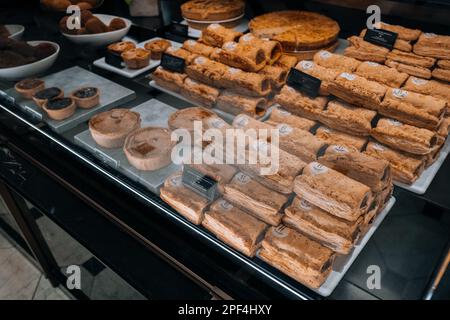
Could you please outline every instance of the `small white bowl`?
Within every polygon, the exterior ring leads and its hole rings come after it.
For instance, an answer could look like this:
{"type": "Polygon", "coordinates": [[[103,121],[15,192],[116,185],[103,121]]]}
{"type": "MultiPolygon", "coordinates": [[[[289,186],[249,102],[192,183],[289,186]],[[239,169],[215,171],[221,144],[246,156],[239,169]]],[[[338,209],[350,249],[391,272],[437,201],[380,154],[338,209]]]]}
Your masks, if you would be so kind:
{"type": "Polygon", "coordinates": [[[115,18],[120,18],[124,20],[126,24],[125,28],[119,30],[102,33],[96,34],[92,34],[74,35],[63,33],[62,34],[71,41],[77,44],[81,44],[93,46],[97,47],[110,44],[118,41],[122,39],[128,32],[132,24],[130,20],[123,18],[115,16],[103,14],[94,14],[94,16],[100,19],[104,24],[109,25],[110,21],[115,18]]]}
{"type": "Polygon", "coordinates": [[[54,46],[56,50],[53,54],[41,60],[35,62],[20,66],[9,68],[0,68],[0,79],[11,80],[17,80],[40,74],[47,70],[53,65],[57,58],[59,54],[60,50],[60,46],[56,43],[48,41],[28,41],[27,43],[33,46],[43,43],[48,43],[54,46]]]}
{"type": "Polygon", "coordinates": [[[21,39],[25,29],[25,27],[21,25],[5,25],[6,29],[9,31],[10,35],[8,38],[16,40],[20,40],[21,39]]]}

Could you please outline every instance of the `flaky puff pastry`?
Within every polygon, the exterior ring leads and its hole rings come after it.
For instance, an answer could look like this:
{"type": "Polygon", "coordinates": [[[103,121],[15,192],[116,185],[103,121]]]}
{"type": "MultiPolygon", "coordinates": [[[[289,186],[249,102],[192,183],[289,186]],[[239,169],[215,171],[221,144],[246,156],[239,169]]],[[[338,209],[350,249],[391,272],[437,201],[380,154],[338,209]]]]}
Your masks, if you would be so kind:
{"type": "Polygon", "coordinates": [[[431,71],[430,69],[418,66],[411,65],[394,61],[388,58],[385,62],[386,65],[392,68],[394,68],[400,72],[407,73],[408,75],[415,76],[428,79],[431,78],[431,71]]]}
{"type": "Polygon", "coordinates": [[[373,62],[368,61],[361,63],[355,72],[356,74],[365,78],[369,80],[375,81],[380,83],[391,87],[398,88],[406,81],[409,76],[407,73],[401,72],[394,68],[390,68],[390,67],[373,62]]]}
{"type": "Polygon", "coordinates": [[[450,59],[450,36],[440,35],[432,33],[422,33],[413,48],[414,53],[423,56],[438,58],[443,59],[450,59]]]}
{"type": "Polygon", "coordinates": [[[315,136],[325,141],[329,144],[333,144],[340,145],[360,151],[361,151],[366,144],[368,140],[366,137],[357,136],[340,131],[332,129],[328,127],[324,126],[320,126],[316,131],[315,136]]]}
{"type": "Polygon", "coordinates": [[[320,95],[329,95],[328,87],[330,82],[334,80],[340,73],[340,71],[333,69],[326,68],[322,66],[318,65],[312,61],[302,60],[295,67],[296,69],[312,76],[321,80],[321,84],[319,92],[320,95]]]}
{"type": "Polygon", "coordinates": [[[371,61],[380,63],[384,63],[386,59],[387,54],[389,53],[389,49],[370,43],[357,36],[352,36],[347,39],[350,46],[343,51],[345,56],[354,58],[358,60],[365,61],[371,61]]]}
{"type": "Polygon", "coordinates": [[[436,59],[430,57],[426,57],[414,54],[415,53],[411,53],[403,52],[395,49],[393,50],[387,54],[387,59],[401,63],[426,68],[430,68],[435,65],[436,59]]]}
{"type": "Polygon", "coordinates": [[[205,44],[216,47],[222,47],[226,42],[233,41],[237,41],[243,34],[232,29],[226,28],[218,24],[210,24],[207,28],[203,30],[199,41],[205,44]]]}
{"type": "Polygon", "coordinates": [[[271,125],[276,126],[284,123],[289,125],[292,127],[308,131],[311,131],[313,127],[317,126],[317,122],[312,120],[294,115],[288,111],[279,107],[273,107],[271,110],[270,116],[266,123],[271,125]]]}
{"type": "Polygon", "coordinates": [[[244,35],[239,38],[239,43],[260,48],[264,51],[267,64],[271,65],[277,61],[278,61],[282,54],[282,48],[279,42],[266,39],[262,39],[258,38],[250,33],[244,35]]]}
{"type": "Polygon", "coordinates": [[[326,68],[333,69],[343,72],[348,72],[350,73],[355,71],[361,62],[352,58],[332,53],[328,51],[322,50],[314,54],[313,60],[315,63],[326,68]]]}
{"type": "Polygon", "coordinates": [[[219,86],[226,88],[237,93],[249,96],[259,97],[263,96],[264,97],[270,94],[271,90],[270,79],[266,76],[262,74],[253,73],[244,71],[236,68],[227,67],[224,74],[219,82],[219,86]]]}
{"type": "Polygon", "coordinates": [[[403,89],[415,92],[440,98],[446,100],[449,105],[450,103],[450,85],[443,82],[432,80],[428,80],[410,76],[403,87],[403,89]]]}
{"type": "Polygon", "coordinates": [[[438,60],[437,65],[438,67],[443,69],[450,70],[450,60],[440,59],[442,60],[438,60]]]}
{"type": "Polygon", "coordinates": [[[436,68],[432,71],[432,77],[443,81],[450,82],[450,69],[436,68]]]}
{"type": "Polygon", "coordinates": [[[250,72],[256,72],[262,69],[266,64],[265,55],[264,51],[260,48],[242,44],[235,42],[226,42],[221,48],[217,48],[210,54],[211,59],[218,61],[232,67],[238,68],[250,72]]]}
{"type": "Polygon", "coordinates": [[[184,81],[188,75],[182,73],[172,72],[165,69],[160,66],[158,66],[152,75],[152,79],[160,86],[174,92],[179,92],[183,86],[184,81]]]}
{"type": "Polygon", "coordinates": [[[211,86],[201,83],[187,77],[184,81],[183,85],[181,88],[181,94],[189,100],[195,103],[208,108],[212,108],[220,93],[220,90],[211,86]]]}
{"type": "Polygon", "coordinates": [[[286,78],[287,80],[288,73],[284,68],[272,65],[265,65],[258,73],[263,75],[268,78],[270,82],[273,89],[277,89],[279,88],[286,83],[286,78]]]}
{"type": "Polygon", "coordinates": [[[241,114],[241,113],[249,115],[255,118],[263,116],[265,114],[267,103],[267,99],[260,97],[254,97],[246,96],[225,90],[219,96],[216,101],[215,107],[225,112],[235,115],[241,114]]]}
{"type": "Polygon", "coordinates": [[[210,56],[215,49],[214,47],[192,40],[186,40],[183,44],[182,48],[192,53],[197,55],[201,55],[206,57],[210,57],[210,56]]]}
{"type": "Polygon", "coordinates": [[[296,57],[284,54],[282,54],[280,58],[275,62],[273,64],[274,66],[281,67],[287,71],[288,72],[289,72],[291,68],[295,67],[298,61],[296,57]]]}

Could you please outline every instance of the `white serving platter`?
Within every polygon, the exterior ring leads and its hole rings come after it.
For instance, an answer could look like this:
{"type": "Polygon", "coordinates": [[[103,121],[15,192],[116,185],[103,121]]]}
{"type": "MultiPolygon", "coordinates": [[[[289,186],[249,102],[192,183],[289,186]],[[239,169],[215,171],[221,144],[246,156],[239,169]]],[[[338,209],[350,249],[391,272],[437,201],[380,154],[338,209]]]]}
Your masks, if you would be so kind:
{"type": "MultiPolygon", "coordinates": [[[[151,69],[156,67],[160,64],[160,60],[150,60],[149,66],[139,69],[130,69],[126,67],[121,69],[109,64],[105,62],[105,57],[95,60],[93,64],[98,67],[115,73],[123,76],[129,78],[133,78],[151,69]]],[[[156,37],[136,44],[137,47],[143,48],[146,43],[153,40],[157,40],[162,38],[156,37]]],[[[179,43],[174,41],[169,40],[174,48],[178,48],[183,45],[179,43]]]]}

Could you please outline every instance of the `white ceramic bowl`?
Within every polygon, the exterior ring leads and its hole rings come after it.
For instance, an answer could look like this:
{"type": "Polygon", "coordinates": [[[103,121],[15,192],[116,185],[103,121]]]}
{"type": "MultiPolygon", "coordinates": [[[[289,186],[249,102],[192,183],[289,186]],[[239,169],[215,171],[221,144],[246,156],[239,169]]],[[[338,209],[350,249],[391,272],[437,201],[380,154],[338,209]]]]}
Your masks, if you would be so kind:
{"type": "Polygon", "coordinates": [[[5,26],[8,30],[10,34],[9,38],[16,40],[20,40],[23,34],[25,29],[24,26],[20,25],[5,25],[5,26]]]}
{"type": "Polygon", "coordinates": [[[11,80],[17,80],[40,74],[44,72],[50,68],[54,63],[59,55],[60,49],[59,45],[56,43],[48,41],[28,41],[28,44],[35,46],[41,43],[48,43],[54,46],[56,50],[53,54],[41,60],[28,64],[20,66],[9,68],[0,68],[0,79],[11,80]]]}
{"type": "MultiPolygon", "coordinates": [[[[77,44],[81,44],[93,46],[97,47],[110,44],[118,41],[122,39],[128,32],[132,24],[130,20],[121,17],[125,21],[126,27],[119,30],[96,34],[70,35],[71,34],[61,33],[68,39],[77,44]]],[[[98,18],[107,25],[109,25],[110,21],[115,18],[120,18],[120,17],[110,15],[102,14],[93,14],[98,18]]]]}

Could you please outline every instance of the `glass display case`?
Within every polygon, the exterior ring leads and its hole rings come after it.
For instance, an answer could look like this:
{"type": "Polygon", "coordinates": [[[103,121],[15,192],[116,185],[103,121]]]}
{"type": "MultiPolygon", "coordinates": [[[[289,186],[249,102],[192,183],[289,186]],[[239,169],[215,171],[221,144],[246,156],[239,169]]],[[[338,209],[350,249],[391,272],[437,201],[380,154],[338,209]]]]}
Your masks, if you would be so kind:
{"type": "Polygon", "coordinates": [[[450,96],[450,44],[448,15],[450,6],[442,1],[382,1],[379,6],[385,30],[394,30],[395,38],[389,45],[376,45],[360,33],[366,26],[368,5],[357,1],[319,1],[285,2],[252,0],[236,7],[207,11],[214,19],[196,18],[195,6],[181,8],[183,1],[157,1],[160,14],[156,17],[131,17],[125,1],[101,1],[92,11],[94,18],[81,17],[80,29],[69,29],[63,12],[46,9],[38,1],[26,11],[18,3],[5,5],[0,12],[0,26],[6,25],[9,37],[0,38],[0,192],[12,214],[0,215],[0,228],[6,222],[17,236],[54,284],[65,283],[67,265],[80,265],[85,276],[82,289],[75,293],[77,298],[176,299],[450,299],[448,265],[450,226],[448,132],[438,134],[448,119],[450,96]],[[281,129],[279,148],[290,164],[280,162],[287,175],[260,176],[244,165],[227,165],[228,179],[224,169],[175,163],[168,150],[171,130],[189,127],[189,117],[177,111],[201,105],[210,120],[202,122],[214,128],[245,127],[249,122],[281,129]],[[376,210],[370,206],[381,193],[377,184],[392,185],[385,177],[374,178],[363,171],[352,175],[355,159],[340,165],[323,157],[339,142],[364,160],[366,167],[377,171],[384,162],[394,181],[393,192],[389,189],[376,210]],[[258,68],[258,51],[243,43],[250,29],[255,34],[270,35],[272,40],[254,40],[254,47],[270,43],[295,61],[283,69],[278,57],[258,68]],[[274,35],[261,15],[282,10],[318,12],[321,18],[300,15],[298,25],[279,25],[286,33],[274,35]],[[274,119],[273,114],[292,115],[309,129],[299,128],[309,140],[297,139],[283,148],[283,130],[278,126],[288,123],[291,131],[297,124],[274,119]],[[335,175],[322,185],[321,196],[328,197],[323,206],[305,190],[313,183],[303,178],[310,169],[312,180],[324,167],[335,175]],[[318,61],[330,54],[338,65],[342,56],[380,70],[336,69],[318,61]],[[285,219],[298,203],[318,210],[297,224],[285,219]],[[427,93],[404,87],[424,73],[425,81],[437,82],[438,89],[427,93]],[[381,125],[384,117],[413,136],[388,139],[381,125]],[[351,210],[335,210],[329,201],[347,201],[330,190],[354,199],[361,193],[360,202],[351,210]],[[216,67],[243,73],[253,80],[236,80],[234,72],[215,78],[213,69],[201,69],[205,60],[216,67]],[[215,48],[202,33],[217,30],[216,23],[226,24],[225,36],[215,48]],[[441,49],[427,44],[421,56],[414,47],[426,36],[444,38],[441,49]],[[345,74],[347,82],[356,79],[371,92],[365,96],[334,79],[345,74]],[[329,137],[336,130],[363,141],[360,148],[329,137]],[[428,142],[423,153],[411,147],[417,135],[428,142]],[[392,158],[375,157],[382,143],[395,154],[392,158]],[[244,58],[223,54],[230,40],[244,58]],[[29,55],[17,48],[26,42],[41,49],[29,55]],[[133,48],[127,51],[110,45],[129,40],[133,48]],[[398,102],[396,96],[408,91],[413,100],[398,102]],[[257,87],[256,81],[270,83],[270,94],[257,87]],[[434,110],[424,116],[419,103],[434,110]],[[330,39],[317,39],[317,34],[331,33],[330,39]],[[370,99],[379,99],[374,108],[367,107],[370,99]],[[313,89],[300,88],[308,78],[313,89]],[[9,26],[23,24],[24,32],[17,30],[9,26]],[[384,102],[391,89],[393,93],[388,106],[384,102]],[[340,106],[335,97],[354,106],[340,106]],[[311,28],[312,38],[305,37],[305,28],[311,28]],[[189,45],[202,46],[198,51],[188,50],[189,45]],[[212,74],[206,83],[199,74],[212,74]],[[324,101],[323,110],[310,112],[324,101]],[[338,241],[333,236],[346,240],[347,248],[338,241]],[[384,60],[374,63],[381,50],[384,60]],[[374,98],[380,86],[384,94],[374,98]],[[355,218],[346,215],[350,212],[359,212],[355,218]],[[317,74],[307,70],[319,66],[317,74]],[[410,32],[418,35],[405,41],[410,32]],[[373,134],[379,127],[381,138],[373,134]],[[371,143],[377,151],[368,152],[371,143]],[[19,86],[20,80],[33,78],[19,86]],[[311,19],[314,25],[302,25],[311,19]],[[394,29],[397,24],[408,29],[394,29]]]}

